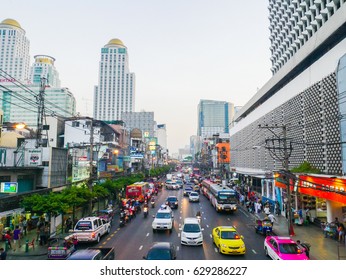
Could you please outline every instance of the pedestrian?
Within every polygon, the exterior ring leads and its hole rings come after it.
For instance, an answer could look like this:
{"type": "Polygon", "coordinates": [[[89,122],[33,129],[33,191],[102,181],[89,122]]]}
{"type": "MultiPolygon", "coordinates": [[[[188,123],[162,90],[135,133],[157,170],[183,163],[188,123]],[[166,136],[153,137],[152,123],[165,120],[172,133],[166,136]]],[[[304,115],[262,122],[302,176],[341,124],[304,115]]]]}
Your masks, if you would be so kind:
{"type": "Polygon", "coordinates": [[[270,220],[273,228],[274,222],[275,220],[276,222],[276,218],[275,217],[272,213],[269,212],[269,214],[267,216],[270,220]]]}
{"type": "Polygon", "coordinates": [[[6,242],[7,242],[8,246],[8,248],[12,249],[11,238],[12,240],[11,233],[8,229],[8,231],[6,231],[6,233],[4,237],[6,242]]]}
{"type": "Polygon", "coordinates": [[[27,228],[28,224],[26,219],[24,216],[23,220],[22,225],[23,223],[23,235],[25,235],[26,237],[27,233],[27,228]]]}
{"type": "Polygon", "coordinates": [[[0,260],[6,260],[7,254],[8,253],[4,250],[5,249],[1,247],[0,250],[0,260]]]}
{"type": "Polygon", "coordinates": [[[269,204],[266,204],[264,208],[264,213],[267,215],[271,214],[270,213],[270,209],[269,204]]]}
{"type": "Polygon", "coordinates": [[[45,227],[43,224],[39,229],[38,231],[39,233],[39,241],[40,239],[39,245],[44,245],[46,243],[45,236],[46,238],[45,227]]]}
{"type": "Polygon", "coordinates": [[[65,222],[65,233],[68,233],[69,231],[72,227],[72,219],[69,217],[68,217],[65,222]]]}
{"type": "Polygon", "coordinates": [[[343,224],[344,223],[340,223],[338,229],[337,227],[338,235],[338,240],[339,242],[343,242],[344,237],[345,233],[345,228],[343,224]]]}
{"type": "Polygon", "coordinates": [[[19,227],[19,225],[16,225],[15,229],[13,233],[14,246],[13,251],[16,251],[17,246],[18,248],[18,250],[21,246],[20,241],[21,235],[21,231],[19,227]]]}

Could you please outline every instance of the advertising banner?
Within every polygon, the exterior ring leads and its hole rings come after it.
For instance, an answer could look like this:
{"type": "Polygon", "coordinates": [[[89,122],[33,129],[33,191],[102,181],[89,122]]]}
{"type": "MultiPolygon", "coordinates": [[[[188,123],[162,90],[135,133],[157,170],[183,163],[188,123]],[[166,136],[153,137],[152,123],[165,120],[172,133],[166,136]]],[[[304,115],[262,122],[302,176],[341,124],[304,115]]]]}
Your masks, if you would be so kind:
{"type": "Polygon", "coordinates": [[[42,150],[40,149],[29,149],[28,152],[28,165],[31,166],[37,166],[42,165],[42,150]]]}
{"type": "Polygon", "coordinates": [[[0,185],[0,192],[3,193],[17,193],[18,191],[18,183],[16,182],[1,182],[0,185]]]}

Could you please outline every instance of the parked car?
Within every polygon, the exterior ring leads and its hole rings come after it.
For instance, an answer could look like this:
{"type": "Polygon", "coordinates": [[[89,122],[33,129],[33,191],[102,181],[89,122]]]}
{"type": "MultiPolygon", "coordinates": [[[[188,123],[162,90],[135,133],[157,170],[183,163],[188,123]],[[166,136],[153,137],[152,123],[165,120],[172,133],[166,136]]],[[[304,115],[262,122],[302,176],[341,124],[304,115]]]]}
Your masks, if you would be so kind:
{"type": "Polygon", "coordinates": [[[172,260],[176,259],[176,249],[174,245],[170,242],[155,242],[151,247],[143,258],[147,260],[172,260]]]}
{"type": "Polygon", "coordinates": [[[264,241],[264,248],[265,254],[274,260],[307,260],[309,259],[305,253],[298,245],[294,240],[289,237],[273,236],[267,236],[264,241]]]}
{"type": "Polygon", "coordinates": [[[190,191],[189,197],[189,201],[192,202],[199,202],[199,194],[196,192],[192,191],[191,193],[190,191]]]}
{"type": "Polygon", "coordinates": [[[246,252],[246,248],[245,244],[243,240],[244,239],[242,235],[239,235],[235,228],[232,226],[218,226],[213,229],[212,232],[213,243],[215,244],[220,254],[240,255],[244,255],[246,252]]]}
{"type": "Polygon", "coordinates": [[[197,218],[191,217],[193,218],[186,218],[184,219],[184,223],[182,227],[181,238],[181,244],[186,245],[195,246],[202,245],[203,243],[203,236],[199,221],[197,218]]]}

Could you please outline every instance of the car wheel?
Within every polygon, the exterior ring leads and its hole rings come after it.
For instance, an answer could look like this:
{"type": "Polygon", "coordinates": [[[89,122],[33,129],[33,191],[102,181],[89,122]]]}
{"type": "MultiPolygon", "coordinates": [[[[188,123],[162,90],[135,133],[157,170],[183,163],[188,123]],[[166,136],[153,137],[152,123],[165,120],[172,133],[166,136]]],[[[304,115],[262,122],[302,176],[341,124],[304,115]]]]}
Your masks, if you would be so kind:
{"type": "Polygon", "coordinates": [[[100,241],[100,235],[97,236],[97,241],[95,242],[99,243],[100,241]]]}
{"type": "Polygon", "coordinates": [[[108,226],[107,233],[108,234],[110,234],[111,230],[110,226],[109,228],[108,226]]]}
{"type": "Polygon", "coordinates": [[[218,253],[221,254],[222,254],[221,250],[221,246],[222,245],[218,246],[218,253]]]}
{"type": "Polygon", "coordinates": [[[172,229],[173,228],[169,229],[169,232],[172,233],[172,229]]]}
{"type": "Polygon", "coordinates": [[[267,247],[263,248],[265,249],[265,254],[268,258],[269,256],[267,247]]]}

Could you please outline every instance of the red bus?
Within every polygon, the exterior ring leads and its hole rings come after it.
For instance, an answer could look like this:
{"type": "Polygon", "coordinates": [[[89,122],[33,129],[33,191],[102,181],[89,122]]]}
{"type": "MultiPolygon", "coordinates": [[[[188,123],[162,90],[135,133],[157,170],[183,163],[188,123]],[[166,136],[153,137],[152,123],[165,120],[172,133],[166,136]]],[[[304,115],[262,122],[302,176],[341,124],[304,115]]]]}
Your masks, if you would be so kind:
{"type": "Polygon", "coordinates": [[[136,182],[136,183],[126,186],[126,198],[129,199],[137,199],[141,202],[144,202],[144,197],[147,192],[148,192],[149,188],[149,183],[145,182],[136,182]]]}

